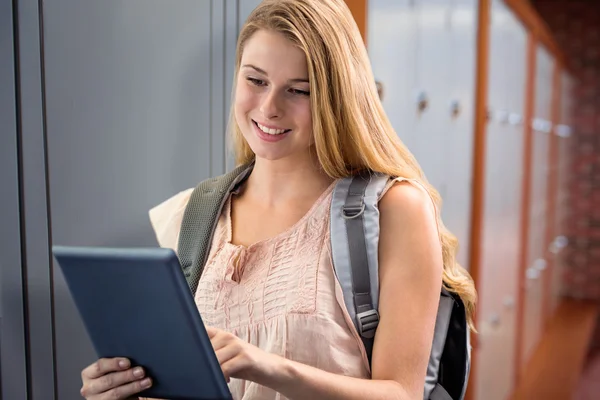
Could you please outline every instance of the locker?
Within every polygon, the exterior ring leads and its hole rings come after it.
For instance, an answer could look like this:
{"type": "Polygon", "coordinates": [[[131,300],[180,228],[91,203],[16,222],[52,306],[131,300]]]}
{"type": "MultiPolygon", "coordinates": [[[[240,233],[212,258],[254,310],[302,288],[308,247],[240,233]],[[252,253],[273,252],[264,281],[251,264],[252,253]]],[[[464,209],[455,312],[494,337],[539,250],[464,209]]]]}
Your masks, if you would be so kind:
{"type": "MultiPolygon", "coordinates": [[[[229,130],[231,127],[227,125],[231,102],[231,98],[233,87],[233,80],[235,64],[235,53],[239,32],[249,15],[258,5],[263,0],[225,0],[226,8],[225,30],[224,34],[225,38],[225,69],[226,73],[225,78],[225,89],[226,121],[225,130],[229,130]]],[[[235,160],[230,141],[226,135],[225,145],[226,151],[226,170],[230,171],[235,168],[235,160]]],[[[223,3],[223,0],[212,0],[213,5],[223,3]]],[[[217,29],[222,29],[216,23],[217,29]]]]}
{"type": "Polygon", "coordinates": [[[388,117],[397,134],[410,151],[414,151],[413,141],[416,118],[416,100],[413,87],[416,77],[417,26],[415,17],[416,13],[413,2],[408,0],[369,0],[368,5],[368,20],[367,29],[368,51],[375,79],[383,85],[384,92],[382,102],[388,117]]]}
{"type": "Polygon", "coordinates": [[[573,78],[567,73],[562,73],[561,80],[561,92],[559,125],[555,127],[553,134],[557,136],[558,146],[557,185],[555,208],[555,217],[554,238],[550,248],[554,256],[554,265],[551,280],[550,315],[556,308],[562,294],[562,281],[565,265],[564,251],[568,243],[567,230],[569,203],[569,185],[571,173],[571,154],[570,147],[572,143],[572,136],[573,78]]]}
{"type": "Polygon", "coordinates": [[[471,193],[473,150],[473,131],[476,64],[476,51],[478,4],[476,0],[454,0],[450,10],[451,47],[449,87],[445,101],[446,113],[450,117],[445,134],[445,142],[444,146],[446,157],[444,180],[442,190],[445,194],[443,201],[442,216],[445,224],[456,236],[459,242],[459,249],[456,260],[464,267],[469,269],[471,206],[471,193]]]}
{"type": "MultiPolygon", "coordinates": [[[[154,205],[212,175],[223,173],[227,166],[225,138],[230,96],[225,88],[231,85],[233,66],[225,65],[225,61],[233,63],[239,22],[245,20],[248,2],[209,0],[181,0],[167,4],[159,1],[112,1],[85,3],[72,0],[43,2],[46,108],[49,192],[52,243],[64,245],[119,246],[156,246],[156,241],[150,226],[147,211],[154,205]]],[[[79,397],[81,369],[95,360],[95,355],[58,268],[54,268],[53,281],[56,376],[58,399],[79,397]]]]}
{"type": "Polygon", "coordinates": [[[457,237],[460,243],[458,259],[462,266],[468,267],[470,207],[473,130],[473,102],[474,92],[476,25],[477,8],[475,0],[445,1],[409,1],[373,0],[368,2],[368,47],[375,77],[382,82],[384,89],[383,105],[390,120],[400,138],[416,156],[427,177],[443,197],[442,215],[446,225],[457,237]],[[458,105],[459,111],[455,116],[452,111],[453,101],[458,105]],[[419,100],[425,102],[423,110],[419,110],[419,100]]]}
{"type": "Polygon", "coordinates": [[[529,230],[527,265],[525,280],[525,312],[524,323],[522,365],[526,363],[532,354],[539,340],[544,322],[543,315],[543,293],[544,275],[547,265],[547,251],[549,244],[545,242],[547,210],[547,193],[549,140],[552,129],[551,122],[551,109],[553,81],[552,77],[553,61],[546,48],[538,47],[537,51],[535,97],[535,110],[532,133],[533,137],[532,161],[532,179],[529,230]]]}
{"type": "Polygon", "coordinates": [[[451,76],[448,64],[452,56],[450,49],[451,43],[451,33],[449,21],[451,0],[421,0],[415,2],[415,17],[417,28],[416,73],[412,92],[416,96],[415,101],[416,123],[414,128],[413,151],[422,168],[429,182],[439,191],[441,196],[445,198],[445,171],[447,152],[445,145],[451,118],[448,108],[450,97],[448,93],[450,89],[451,76]]]}
{"type": "Polygon", "coordinates": [[[518,263],[518,242],[522,163],[523,135],[523,125],[519,118],[522,114],[526,66],[526,32],[515,16],[502,1],[493,1],[491,12],[489,78],[488,100],[489,118],[487,126],[483,232],[479,294],[480,298],[478,329],[480,333],[475,389],[475,398],[504,400],[512,390],[515,349],[516,310],[515,306],[518,263]]]}
{"type": "Polygon", "coordinates": [[[21,270],[21,246],[19,176],[18,155],[16,89],[15,82],[15,52],[13,30],[13,2],[2,0],[0,4],[0,88],[0,160],[0,222],[0,275],[0,350],[0,399],[26,399],[27,392],[26,349],[23,278],[21,270]]]}

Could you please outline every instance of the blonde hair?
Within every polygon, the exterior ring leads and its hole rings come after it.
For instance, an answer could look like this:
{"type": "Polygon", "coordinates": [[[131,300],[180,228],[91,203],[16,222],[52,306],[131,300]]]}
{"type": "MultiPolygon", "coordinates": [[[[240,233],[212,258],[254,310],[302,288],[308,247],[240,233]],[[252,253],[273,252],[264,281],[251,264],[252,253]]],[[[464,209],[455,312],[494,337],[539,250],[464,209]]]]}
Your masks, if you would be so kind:
{"type": "MultiPolygon", "coordinates": [[[[417,180],[424,186],[440,210],[441,202],[439,194],[427,181],[418,163],[399,138],[387,117],[380,100],[365,46],[353,17],[343,0],[264,0],[249,16],[239,35],[237,47],[234,88],[245,43],[259,30],[270,30],[282,34],[305,53],[308,65],[311,99],[311,109],[316,153],[322,168],[330,177],[336,179],[349,176],[355,171],[366,169],[394,176],[417,180]]],[[[473,316],[477,297],[473,281],[468,272],[457,263],[455,257],[458,241],[443,225],[438,211],[437,216],[443,255],[443,281],[448,290],[459,295],[466,308],[469,325],[474,329],[473,316]]],[[[243,137],[232,110],[230,120],[233,147],[238,165],[251,162],[256,157],[243,137]]]]}

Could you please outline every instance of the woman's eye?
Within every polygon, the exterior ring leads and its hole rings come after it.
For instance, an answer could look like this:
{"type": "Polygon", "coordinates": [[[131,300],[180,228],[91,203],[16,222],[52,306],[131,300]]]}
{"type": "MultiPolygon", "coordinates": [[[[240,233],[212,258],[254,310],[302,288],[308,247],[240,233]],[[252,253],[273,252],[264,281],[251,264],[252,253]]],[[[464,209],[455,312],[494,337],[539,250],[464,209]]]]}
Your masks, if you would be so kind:
{"type": "Polygon", "coordinates": [[[254,78],[249,77],[246,79],[254,85],[257,86],[264,86],[265,84],[266,83],[262,80],[254,78]]]}
{"type": "Polygon", "coordinates": [[[290,91],[294,94],[302,95],[305,96],[309,96],[310,92],[297,89],[290,89],[290,91]]]}

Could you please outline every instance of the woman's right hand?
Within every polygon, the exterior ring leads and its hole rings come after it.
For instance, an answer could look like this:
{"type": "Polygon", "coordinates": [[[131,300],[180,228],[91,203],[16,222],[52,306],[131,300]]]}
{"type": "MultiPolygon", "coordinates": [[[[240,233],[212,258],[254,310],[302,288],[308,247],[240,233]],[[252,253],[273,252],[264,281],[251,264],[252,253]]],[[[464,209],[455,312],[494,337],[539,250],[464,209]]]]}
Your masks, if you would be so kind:
{"type": "Polygon", "coordinates": [[[152,383],[150,378],[146,377],[143,368],[139,367],[131,368],[131,364],[129,360],[125,358],[104,358],[97,361],[84,369],[81,374],[83,385],[80,392],[83,397],[88,400],[113,400],[128,399],[140,392],[150,387],[152,383]]]}

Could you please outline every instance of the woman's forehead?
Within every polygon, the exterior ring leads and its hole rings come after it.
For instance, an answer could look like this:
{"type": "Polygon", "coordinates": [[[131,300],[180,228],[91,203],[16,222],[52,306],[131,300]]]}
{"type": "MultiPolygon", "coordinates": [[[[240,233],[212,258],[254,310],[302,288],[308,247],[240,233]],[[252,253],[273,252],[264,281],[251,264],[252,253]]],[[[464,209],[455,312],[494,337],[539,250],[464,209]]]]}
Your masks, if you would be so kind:
{"type": "Polygon", "coordinates": [[[241,66],[251,66],[262,71],[268,75],[279,76],[286,75],[285,79],[307,79],[307,63],[305,53],[282,34],[270,31],[262,30],[255,33],[246,43],[243,50],[241,66]]]}

